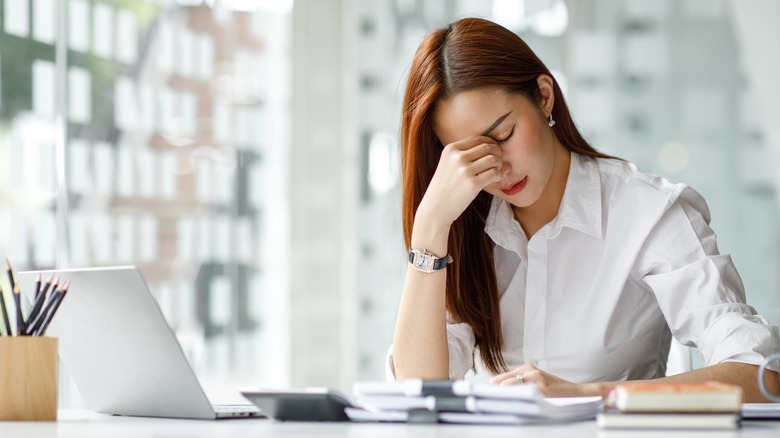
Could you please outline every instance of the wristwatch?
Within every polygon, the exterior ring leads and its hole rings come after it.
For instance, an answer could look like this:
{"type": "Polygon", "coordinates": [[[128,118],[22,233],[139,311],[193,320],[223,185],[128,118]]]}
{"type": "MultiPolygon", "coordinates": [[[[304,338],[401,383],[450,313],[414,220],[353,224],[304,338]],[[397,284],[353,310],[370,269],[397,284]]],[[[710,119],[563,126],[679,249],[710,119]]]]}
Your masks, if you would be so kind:
{"type": "Polygon", "coordinates": [[[421,250],[415,249],[409,249],[409,261],[416,270],[427,273],[431,273],[434,271],[442,269],[449,263],[453,261],[452,257],[448,255],[443,258],[438,257],[426,249],[421,250]]]}

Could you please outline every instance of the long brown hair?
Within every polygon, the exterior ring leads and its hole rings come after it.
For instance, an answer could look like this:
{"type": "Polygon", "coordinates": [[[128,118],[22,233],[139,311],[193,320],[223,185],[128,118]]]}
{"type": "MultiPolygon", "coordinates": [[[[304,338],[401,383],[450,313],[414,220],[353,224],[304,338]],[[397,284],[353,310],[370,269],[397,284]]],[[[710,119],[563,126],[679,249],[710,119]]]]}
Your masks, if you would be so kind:
{"type": "MultiPolygon", "coordinates": [[[[537,82],[538,75],[545,74],[553,78],[554,104],[552,115],[556,122],[553,129],[560,143],[569,150],[593,157],[608,157],[589,145],[576,128],[557,82],[548,69],[521,38],[498,24],[483,19],[465,18],[429,33],[420,45],[413,59],[404,97],[401,128],[403,197],[402,206],[404,241],[409,248],[415,213],[435,172],[443,147],[433,130],[432,116],[438,103],[460,92],[481,87],[501,87],[512,93],[521,93],[538,104],[541,98],[537,82]]],[[[483,190],[451,227],[448,243],[448,251],[455,261],[448,266],[446,284],[446,307],[455,319],[469,324],[473,330],[482,361],[491,373],[500,373],[507,368],[501,352],[503,342],[492,244],[484,229],[492,197],[483,190]]]]}

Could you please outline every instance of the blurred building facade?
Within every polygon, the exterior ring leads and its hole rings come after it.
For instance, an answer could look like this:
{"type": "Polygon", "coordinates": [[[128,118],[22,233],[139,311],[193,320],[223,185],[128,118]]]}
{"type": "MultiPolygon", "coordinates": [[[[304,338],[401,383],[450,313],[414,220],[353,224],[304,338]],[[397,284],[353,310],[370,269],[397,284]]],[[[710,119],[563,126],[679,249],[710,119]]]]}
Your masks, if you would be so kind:
{"type": "Polygon", "coordinates": [[[416,47],[428,31],[460,17],[478,16],[498,21],[524,38],[560,80],[577,122],[593,146],[636,163],[641,170],[690,184],[708,199],[721,251],[732,255],[745,283],[749,302],[774,323],[780,323],[780,153],[778,126],[780,91],[772,79],[780,67],[765,54],[778,52],[780,38],[767,17],[780,18],[778,2],[714,0],[657,1],[625,0],[302,0],[294,1],[186,0],[0,0],[0,253],[21,269],[135,264],[140,268],[200,377],[225,385],[330,386],[348,391],[353,380],[381,379],[407,263],[401,235],[398,132],[405,78],[416,47]]]}

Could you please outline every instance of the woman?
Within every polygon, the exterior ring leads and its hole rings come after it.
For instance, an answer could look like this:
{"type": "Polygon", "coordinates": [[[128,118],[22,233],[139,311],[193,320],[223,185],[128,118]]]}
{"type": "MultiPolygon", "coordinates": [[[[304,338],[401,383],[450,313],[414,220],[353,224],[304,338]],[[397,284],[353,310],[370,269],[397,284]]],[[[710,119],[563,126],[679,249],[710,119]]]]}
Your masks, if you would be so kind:
{"type": "MultiPolygon", "coordinates": [[[[744,389],[747,400],[762,400],[756,381],[757,366],[765,356],[780,350],[778,331],[746,304],[742,283],[729,256],[719,255],[704,199],[691,188],[638,172],[632,164],[602,154],[588,144],[575,127],[559,87],[547,68],[520,38],[499,25],[480,19],[464,19],[430,33],[421,44],[411,66],[402,113],[403,228],[410,258],[388,363],[389,378],[460,379],[474,366],[477,354],[495,384],[534,382],[547,396],[606,395],[617,381],[651,379],[678,382],[716,380],[738,384],[744,389]],[[672,377],[663,377],[672,335],[683,344],[698,347],[708,366],[672,377]]],[[[766,378],[778,390],[777,372],[766,378]]]]}

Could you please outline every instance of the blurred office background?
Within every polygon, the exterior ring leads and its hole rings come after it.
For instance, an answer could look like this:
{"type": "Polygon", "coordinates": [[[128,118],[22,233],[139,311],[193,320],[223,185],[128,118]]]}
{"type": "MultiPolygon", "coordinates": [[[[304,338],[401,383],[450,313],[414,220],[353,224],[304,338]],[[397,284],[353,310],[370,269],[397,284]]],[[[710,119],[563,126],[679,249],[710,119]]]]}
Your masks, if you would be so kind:
{"type": "MultiPolygon", "coordinates": [[[[18,270],[134,264],[140,268],[200,378],[213,386],[329,386],[348,391],[354,379],[383,379],[384,358],[391,336],[406,263],[400,227],[398,125],[405,75],[415,49],[427,31],[465,15],[491,18],[521,35],[555,73],[587,138],[599,149],[634,161],[640,169],[692,185],[708,199],[721,251],[732,255],[745,283],[749,301],[774,324],[780,323],[780,43],[780,2],[769,0],[121,0],[0,0],[0,255],[8,257],[18,270]]],[[[78,394],[64,378],[64,407],[78,405],[78,394]]]]}

